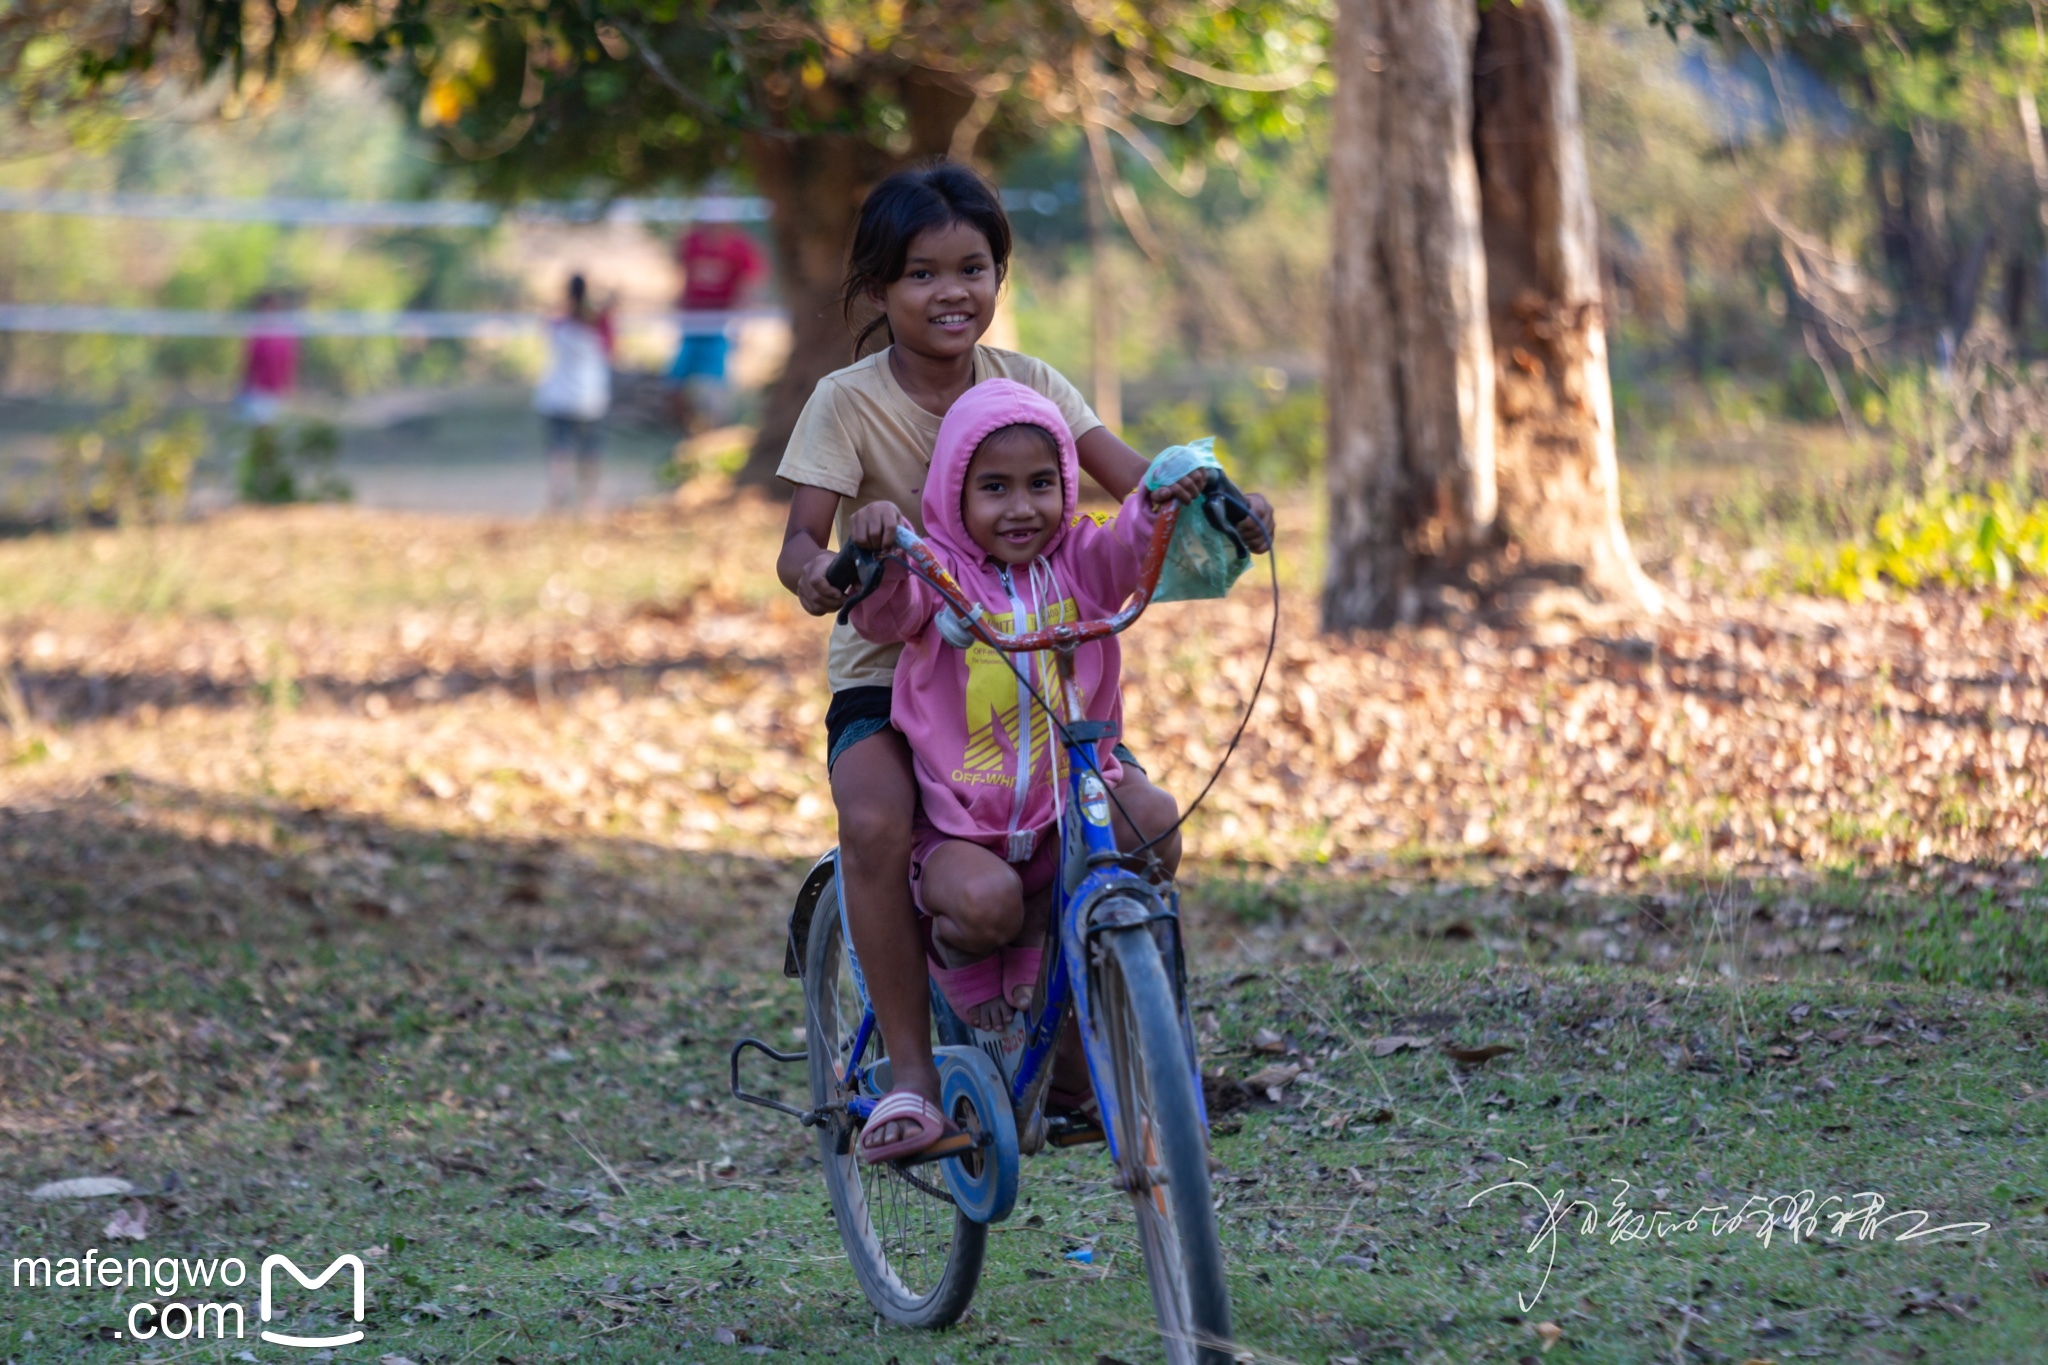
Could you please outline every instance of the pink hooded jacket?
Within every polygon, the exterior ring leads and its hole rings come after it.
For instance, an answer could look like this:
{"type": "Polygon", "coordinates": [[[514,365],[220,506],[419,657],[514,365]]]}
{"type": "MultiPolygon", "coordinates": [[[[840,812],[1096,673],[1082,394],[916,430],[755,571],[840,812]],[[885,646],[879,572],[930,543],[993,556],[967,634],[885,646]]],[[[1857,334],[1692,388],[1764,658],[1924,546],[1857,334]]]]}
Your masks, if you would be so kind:
{"type": "MultiPolygon", "coordinates": [[[[1136,489],[1107,524],[1075,511],[1079,469],[1074,440],[1057,407],[1029,387],[1006,379],[990,379],[966,391],[944,418],[921,496],[929,547],[971,597],[986,605],[994,628],[1009,631],[1111,616],[1136,588],[1156,516],[1144,488],[1136,489]],[[1050,432],[1059,446],[1063,494],[1062,522],[1035,563],[1009,570],[972,541],[961,516],[962,495],[973,451],[996,429],[1021,422],[1050,432]]],[[[1012,862],[1024,862],[1055,821],[1055,785],[1064,781],[1065,754],[1044,714],[999,652],[978,641],[964,651],[946,643],[933,623],[943,601],[899,563],[890,563],[882,587],[852,610],[851,622],[865,639],[906,644],[893,677],[892,722],[910,741],[926,819],[941,832],[983,844],[1012,862]]],[[[1083,644],[1076,653],[1076,677],[1088,719],[1121,721],[1120,652],[1115,639],[1083,644]]],[[[1061,706],[1056,664],[1050,653],[1011,656],[1050,704],[1061,706]]],[[[1097,746],[1100,769],[1112,786],[1122,774],[1109,738],[1097,746]]]]}

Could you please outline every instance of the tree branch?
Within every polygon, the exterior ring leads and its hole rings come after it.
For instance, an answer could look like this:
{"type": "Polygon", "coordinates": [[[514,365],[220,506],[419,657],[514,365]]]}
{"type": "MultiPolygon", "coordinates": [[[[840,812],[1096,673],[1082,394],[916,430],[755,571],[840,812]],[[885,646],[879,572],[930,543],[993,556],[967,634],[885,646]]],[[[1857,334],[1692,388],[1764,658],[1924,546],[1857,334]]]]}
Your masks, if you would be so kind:
{"type": "Polygon", "coordinates": [[[1165,66],[1213,85],[1256,93],[1280,93],[1298,88],[1313,79],[1320,67],[1316,65],[1304,66],[1294,71],[1263,76],[1233,73],[1181,55],[1169,53],[1158,58],[1165,66]]]}

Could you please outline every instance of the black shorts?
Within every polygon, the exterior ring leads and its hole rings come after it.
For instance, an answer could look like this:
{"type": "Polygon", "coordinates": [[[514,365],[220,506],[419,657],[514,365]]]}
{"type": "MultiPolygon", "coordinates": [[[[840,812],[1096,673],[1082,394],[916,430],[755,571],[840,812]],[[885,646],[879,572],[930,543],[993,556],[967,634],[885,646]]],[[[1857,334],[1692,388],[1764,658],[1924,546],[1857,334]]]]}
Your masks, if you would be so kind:
{"type": "MultiPolygon", "coordinates": [[[[833,693],[826,716],[828,751],[828,776],[838,757],[854,745],[890,726],[892,687],[866,684],[833,693]]],[[[1119,762],[1145,774],[1145,768],[1121,741],[1112,750],[1119,762]]]]}
{"type": "Polygon", "coordinates": [[[845,689],[833,694],[826,716],[828,748],[828,775],[839,757],[852,746],[889,727],[893,688],[882,685],[867,685],[845,689]]]}

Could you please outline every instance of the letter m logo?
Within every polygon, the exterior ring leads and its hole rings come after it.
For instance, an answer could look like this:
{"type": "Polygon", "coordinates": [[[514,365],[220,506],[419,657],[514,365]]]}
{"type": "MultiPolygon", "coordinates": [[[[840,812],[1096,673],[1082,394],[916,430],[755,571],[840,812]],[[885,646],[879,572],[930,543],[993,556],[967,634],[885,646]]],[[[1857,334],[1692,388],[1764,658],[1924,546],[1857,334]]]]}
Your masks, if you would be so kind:
{"type": "MultiPolygon", "coordinates": [[[[264,1259],[260,1268],[260,1319],[267,1324],[273,1317],[272,1277],[274,1268],[281,1267],[305,1289],[319,1289],[346,1266],[353,1274],[353,1321],[361,1323],[365,1315],[364,1270],[361,1260],[353,1253],[340,1256],[315,1278],[308,1279],[290,1259],[280,1254],[272,1254],[264,1259]]],[[[301,1337],[271,1331],[266,1328],[260,1334],[262,1340],[275,1344],[303,1348],[329,1348],[361,1341],[365,1334],[359,1329],[349,1333],[326,1337],[301,1337]]]]}

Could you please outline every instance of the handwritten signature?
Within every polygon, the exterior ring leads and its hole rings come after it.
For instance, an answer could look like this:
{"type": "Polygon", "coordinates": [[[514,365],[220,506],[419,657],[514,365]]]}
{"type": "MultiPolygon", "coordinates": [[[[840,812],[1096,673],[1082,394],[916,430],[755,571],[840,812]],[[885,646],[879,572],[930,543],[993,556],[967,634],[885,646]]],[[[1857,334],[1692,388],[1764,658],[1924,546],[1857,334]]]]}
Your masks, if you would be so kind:
{"type": "MultiPolygon", "coordinates": [[[[1477,1192],[1466,1203],[1468,1209],[1500,1191],[1522,1191],[1534,1196],[1544,1206],[1545,1214],[1526,1248],[1533,1257],[1547,1242],[1548,1250],[1542,1281],[1533,1297],[1518,1296],[1523,1312],[1532,1311],[1547,1289],[1555,1263],[1560,1232],[1574,1215],[1579,1215],[1579,1235],[1604,1235],[1610,1247],[1670,1238],[1705,1231],[1715,1238],[1745,1233],[1768,1247],[1779,1236],[1794,1243],[1813,1239],[1824,1218],[1828,1223],[1827,1237],[1841,1239],[1853,1228],[1856,1240],[1877,1240],[1895,1220],[1913,1220],[1909,1228],[1890,1230],[1894,1241],[1905,1242],[1947,1234],[1983,1236],[1992,1229],[1988,1222],[1959,1222],[1930,1227],[1931,1215],[1920,1209],[1903,1209],[1888,1213],[1889,1200],[1873,1190],[1822,1198],[1811,1190],[1773,1196],[1750,1195],[1738,1208],[1723,1204],[1701,1205],[1689,1214],[1667,1209],[1640,1210],[1629,1206],[1630,1181],[1614,1176],[1607,1183],[1621,1185],[1604,1216],[1596,1203],[1585,1198],[1568,1199],[1562,1188],[1549,1195],[1527,1180],[1502,1181],[1477,1192]]],[[[1511,1164],[1529,1170],[1527,1163],[1510,1158],[1511,1164]]]]}

